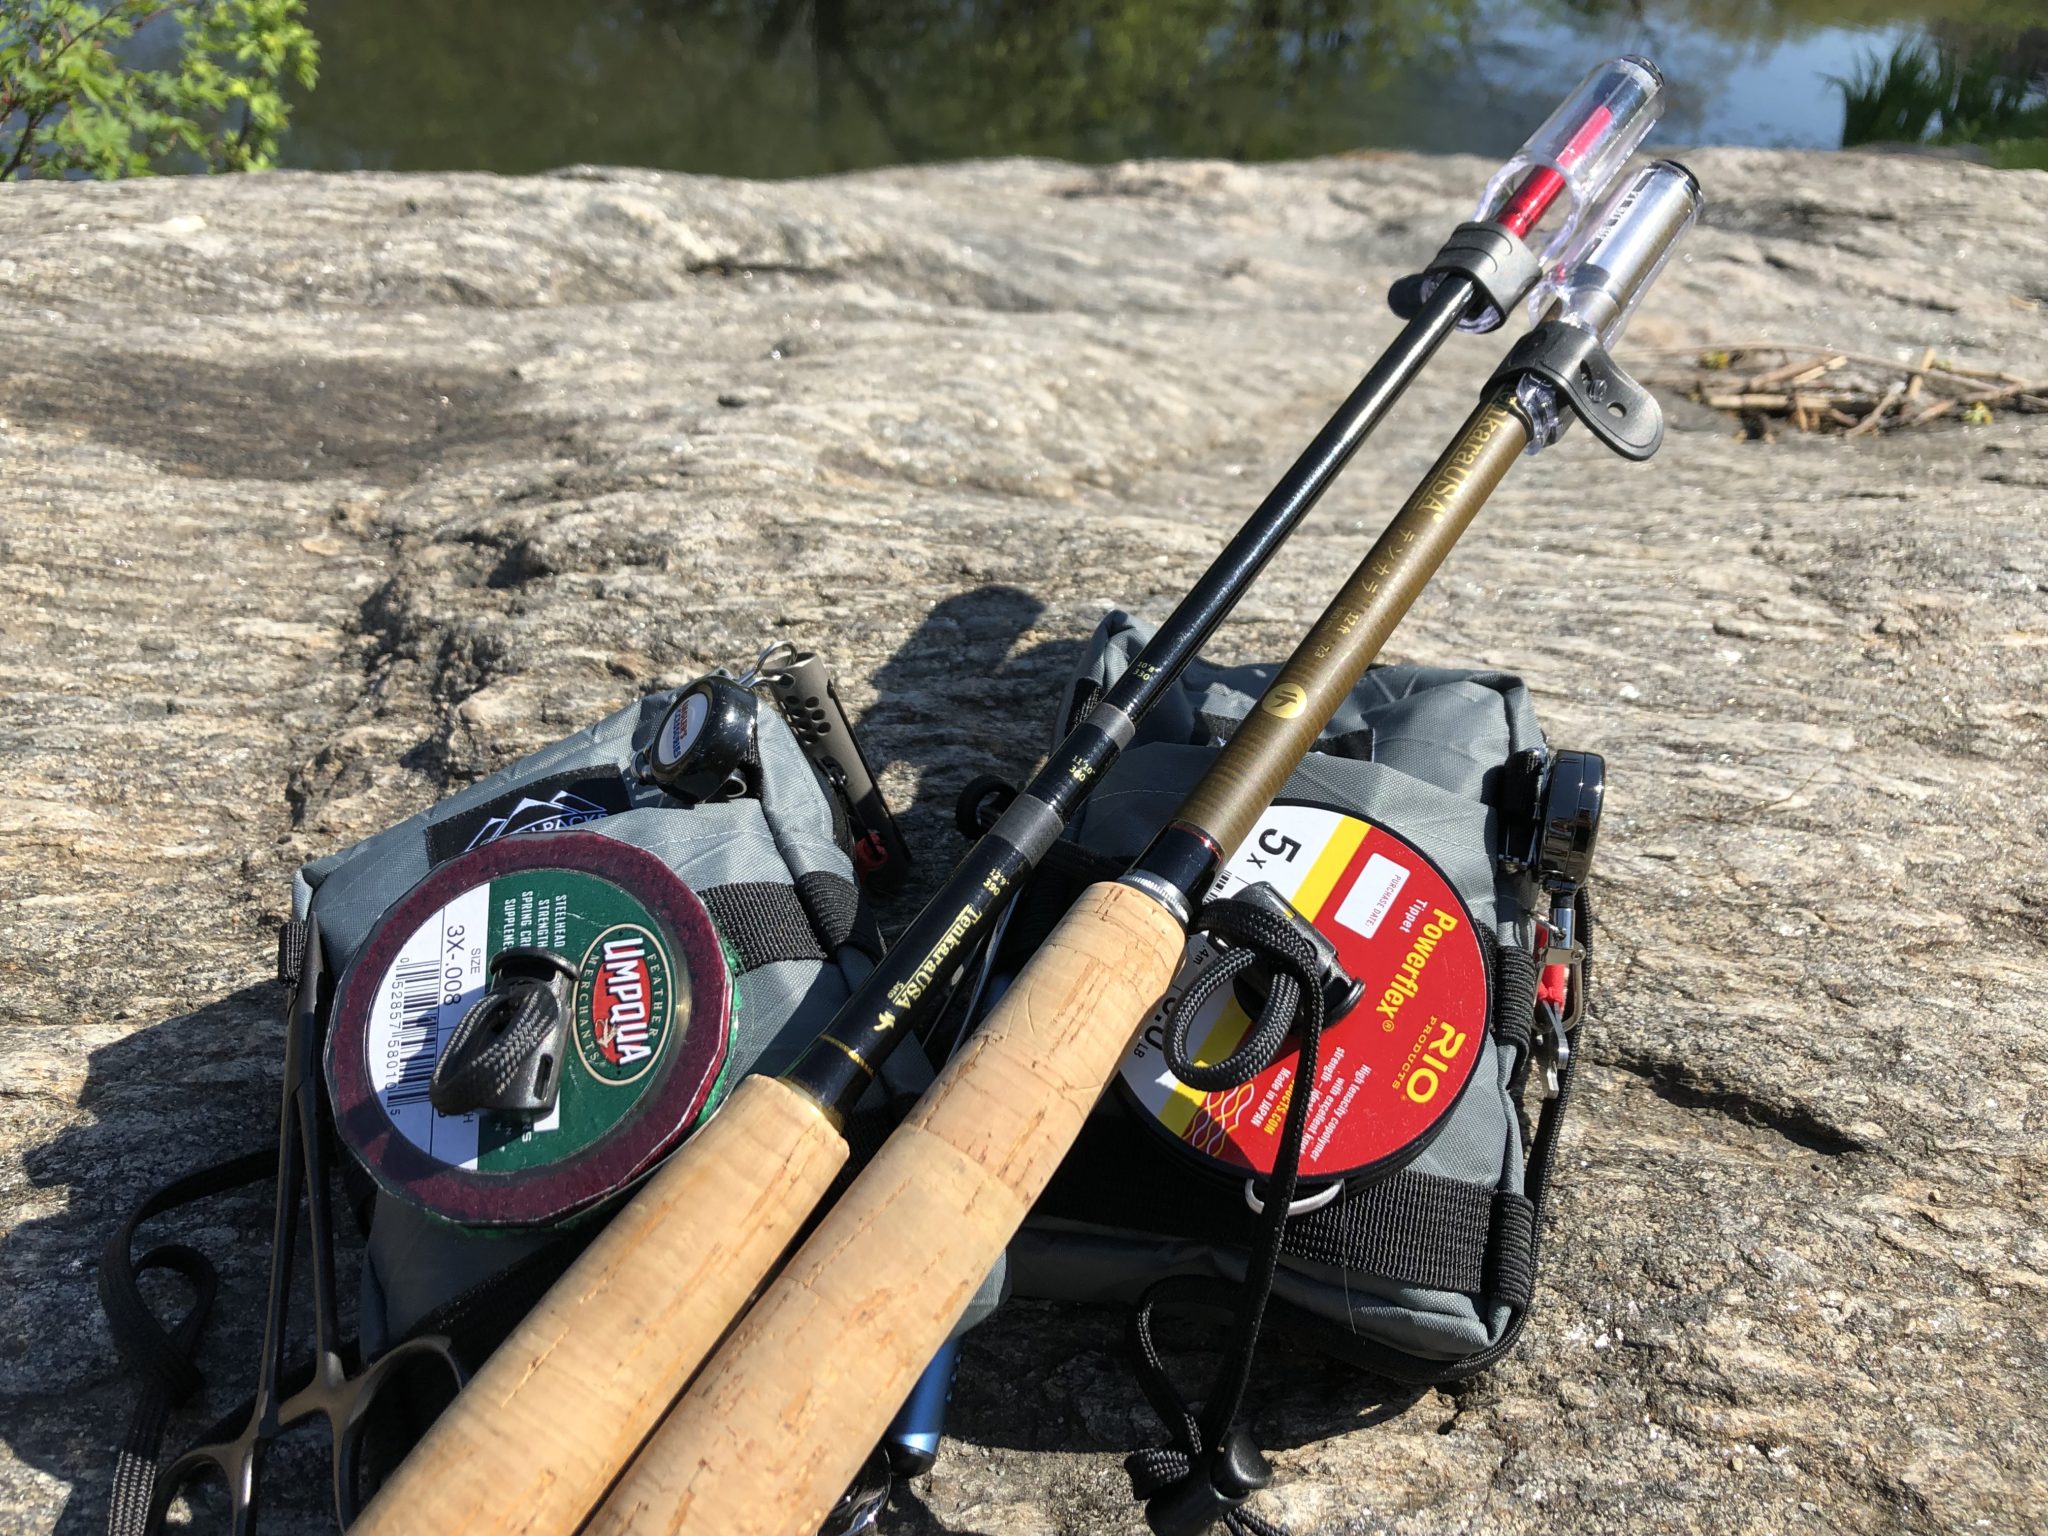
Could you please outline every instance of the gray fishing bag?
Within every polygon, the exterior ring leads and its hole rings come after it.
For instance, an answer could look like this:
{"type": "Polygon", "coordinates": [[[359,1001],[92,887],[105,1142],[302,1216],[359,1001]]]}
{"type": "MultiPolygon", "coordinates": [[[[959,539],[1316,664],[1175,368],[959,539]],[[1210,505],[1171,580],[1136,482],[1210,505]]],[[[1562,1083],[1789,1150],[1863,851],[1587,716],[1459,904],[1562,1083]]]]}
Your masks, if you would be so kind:
{"type": "MultiPolygon", "coordinates": [[[[1393,831],[1427,856],[1471,913],[1488,973],[1490,1010],[1463,1093],[1427,1147],[1391,1177],[1341,1188],[1329,1202],[1287,1219],[1267,1320],[1383,1377],[1414,1384],[1452,1380],[1484,1367],[1511,1346],[1531,1305],[1539,1221],[1572,1072],[1568,1028],[1580,1009],[1589,918],[1583,893],[1545,884],[1526,856],[1548,752],[1523,682],[1509,674],[1394,665],[1369,671],[1279,797],[1336,809],[1393,831]],[[1557,926],[1575,930],[1581,964],[1556,967],[1557,926]]],[[[1177,1154],[1125,1094],[1113,1088],[1098,1104],[1079,1142],[1008,1253],[1008,1279],[1017,1295],[1135,1303],[1166,1281],[1188,1281],[1225,1295],[1242,1281],[1257,1219],[1248,1184],[1218,1177],[1177,1154]]],[[[1215,667],[1197,662],[1140,726],[1136,740],[1097,787],[1013,916],[990,974],[1012,974],[1088,881],[1121,871],[1168,819],[1278,670],[1268,666],[1215,667]]],[[[1105,618],[1063,700],[1055,736],[1081,717],[1142,647],[1149,633],[1123,613],[1105,618]]]]}
{"type": "MultiPolygon", "coordinates": [[[[632,770],[677,695],[665,692],[644,699],[352,847],[302,867],[293,886],[294,917],[318,919],[331,971],[340,975],[394,904],[445,861],[505,838],[544,836],[574,828],[652,854],[696,894],[717,930],[732,978],[733,1007],[719,1093],[749,1071],[778,1072],[820,1031],[881,954],[881,936],[857,882],[844,809],[805,755],[778,710],[763,704],[757,715],[757,763],[749,763],[748,793],[681,804],[632,770]]],[[[359,1322],[365,1359],[410,1334],[449,1334],[473,1367],[600,1227],[616,1199],[583,1220],[525,1230],[483,1232],[449,1224],[378,1187],[370,1203],[359,1322]]],[[[880,1140],[893,1105],[915,1099],[931,1075],[915,1046],[897,1053],[849,1128],[850,1140],[880,1140]]]]}
{"type": "MultiPolygon", "coordinates": [[[[171,1410],[205,1386],[193,1356],[218,1280],[205,1254],[176,1241],[135,1253],[139,1228],[179,1209],[275,1178],[286,1211],[303,1203],[289,1159],[314,1183],[308,1218],[330,1219],[326,1171],[336,1173],[364,1239],[356,1342],[315,1281],[317,1325],[349,1361],[397,1360],[398,1389],[378,1397],[379,1410],[336,1428],[336,1514],[345,1524],[363,1472],[391,1468],[449,1397],[449,1373],[411,1366],[431,1355],[474,1372],[639,1184],[745,1074],[789,1065],[868,975],[883,946],[855,869],[885,881],[901,845],[853,835],[865,817],[833,754],[857,751],[835,699],[830,746],[820,699],[798,694],[807,737],[751,691],[756,678],[778,692],[791,673],[756,673],[744,684],[719,675],[643,699],[375,836],[300,869],[279,941],[278,975],[296,998],[317,931],[319,1032],[288,1035],[287,1072],[308,1088],[323,1075],[317,1039],[326,1039],[318,1137],[302,1142],[293,1120],[302,1089],[286,1097],[287,1154],[265,1147],[183,1175],[145,1196],[108,1237],[97,1278],[110,1329],[141,1389],[118,1460],[108,1529],[126,1536],[161,1528],[159,1453],[171,1410]],[[141,1278],[162,1269],[185,1278],[194,1300],[168,1327],[141,1278]],[[458,1087],[482,1093],[467,1103],[444,1092],[440,1068],[454,1060],[458,1087]],[[346,1072],[360,1069],[377,1096],[348,1098],[346,1072]]],[[[846,1121],[851,1168],[876,1147],[932,1076],[920,1048],[907,1042],[846,1121]]],[[[200,1438],[228,1444],[257,1409],[254,1397],[200,1438]]],[[[831,686],[817,658],[799,652],[790,667],[809,666],[820,696],[831,686]]],[[[253,1489],[230,1483],[234,1521],[252,1511],[253,1489]]],[[[280,1245],[271,1283],[290,1285],[291,1246],[280,1245]]],[[[263,1380],[294,1363],[266,1354],[263,1380]]]]}

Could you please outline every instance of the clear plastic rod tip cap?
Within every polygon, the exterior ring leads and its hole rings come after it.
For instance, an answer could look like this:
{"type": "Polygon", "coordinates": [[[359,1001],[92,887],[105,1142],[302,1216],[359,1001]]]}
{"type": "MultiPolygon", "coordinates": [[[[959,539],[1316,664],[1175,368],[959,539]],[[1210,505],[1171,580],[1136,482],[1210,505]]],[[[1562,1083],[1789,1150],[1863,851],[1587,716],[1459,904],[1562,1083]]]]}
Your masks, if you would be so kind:
{"type": "Polygon", "coordinates": [[[1694,222],[1703,203],[1699,182],[1687,168],[1672,160],[1658,160],[1638,171],[1602,208],[1531,298],[1531,310],[1536,319],[1557,318],[1596,335],[1609,350],[1617,343],[1631,313],[1694,222]]]}
{"type": "Polygon", "coordinates": [[[1599,201],[1659,119],[1663,109],[1663,76],[1653,63],[1639,56],[1620,56],[1595,67],[1489,182],[1474,217],[1480,222],[1496,220],[1529,178],[1542,178],[1546,172],[1561,180],[1569,202],[1563,219],[1541,254],[1546,268],[1554,262],[1583,224],[1585,213],[1599,201]]]}

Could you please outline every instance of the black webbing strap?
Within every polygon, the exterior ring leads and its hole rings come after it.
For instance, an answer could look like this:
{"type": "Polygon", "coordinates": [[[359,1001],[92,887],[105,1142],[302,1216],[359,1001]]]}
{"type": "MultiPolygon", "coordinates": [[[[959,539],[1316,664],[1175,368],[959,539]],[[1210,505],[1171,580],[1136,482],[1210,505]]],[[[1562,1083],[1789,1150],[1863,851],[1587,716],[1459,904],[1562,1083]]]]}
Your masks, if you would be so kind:
{"type": "Polygon", "coordinates": [[[1315,746],[1314,751],[1327,756],[1358,761],[1373,761],[1376,738],[1371,726],[1362,726],[1355,729],[1324,737],[1315,746]]]}
{"type": "Polygon", "coordinates": [[[164,1434],[171,1410],[198,1392],[204,1383],[193,1358],[217,1289],[217,1271],[200,1252],[184,1244],[163,1244],[133,1258],[135,1230],[145,1221],[185,1205],[275,1176],[276,1150],[262,1149],[207,1167],[168,1183],[137,1205],[103,1245],[96,1285],[115,1345],[142,1385],[117,1457],[108,1517],[108,1536],[143,1536],[147,1529],[164,1434]],[[170,1329],[161,1323],[140,1292],[139,1276],[150,1270],[167,1270],[182,1276],[193,1290],[193,1303],[170,1329]]]}
{"type": "Polygon", "coordinates": [[[1526,1197],[1503,1191],[1495,1197],[1495,1238],[1489,1249],[1485,1292],[1509,1305],[1518,1315],[1526,1313],[1534,1297],[1537,1206],[1526,1197]]]}
{"type": "Polygon", "coordinates": [[[738,882],[704,889],[697,892],[719,932],[735,954],[741,973],[786,960],[822,961],[849,942],[880,956],[879,936],[867,937],[859,895],[851,883],[824,871],[798,875],[796,885],[772,881],[738,882]]]}
{"type": "Polygon", "coordinates": [[[309,939],[310,927],[306,921],[293,918],[285,921],[280,927],[277,946],[276,971],[278,981],[289,988],[295,986],[300,976],[309,939]]]}
{"type": "Polygon", "coordinates": [[[1529,1203],[1517,1194],[1407,1169],[1289,1222],[1283,1251],[1290,1256],[1408,1285],[1493,1298],[1518,1308],[1527,1304],[1526,1278],[1519,1290],[1501,1291],[1497,1283],[1527,1276],[1526,1250],[1505,1235],[1511,1231],[1526,1232],[1529,1203]]]}
{"type": "Polygon", "coordinates": [[[1061,731],[1061,737],[1069,736],[1094,708],[1104,695],[1104,690],[1101,685],[1090,680],[1077,685],[1066,719],[1061,731]]]}
{"type": "Polygon", "coordinates": [[[793,886],[778,881],[739,882],[705,889],[698,892],[717,930],[735,955],[741,973],[784,960],[822,961],[826,950],[793,886]]]}
{"type": "MultiPolygon", "coordinates": [[[[1526,1240],[1534,1209],[1522,1196],[1410,1168],[1289,1220],[1282,1241],[1283,1255],[1404,1284],[1482,1296],[1520,1308],[1530,1297],[1526,1240]]],[[[1245,1248],[1256,1238],[1257,1219],[1232,1185],[1190,1177],[1186,1166],[1161,1147],[1159,1137],[1127,1117],[1100,1117],[1089,1125],[1082,1142],[1042,1198],[1036,1214],[1118,1229],[1138,1228],[1165,1237],[1245,1248]],[[1104,1166],[1119,1170],[1114,1181],[1098,1176],[1104,1166]]]]}
{"type": "Polygon", "coordinates": [[[827,871],[803,871],[795,877],[794,891],[828,953],[850,944],[878,961],[885,947],[879,927],[855,883],[827,871]]]}
{"type": "Polygon", "coordinates": [[[1531,1046],[1533,1009],[1539,981],[1539,969],[1534,955],[1522,946],[1494,944],[1492,948],[1494,989],[1492,1031],[1496,1042],[1516,1048],[1525,1059],[1531,1046]]]}

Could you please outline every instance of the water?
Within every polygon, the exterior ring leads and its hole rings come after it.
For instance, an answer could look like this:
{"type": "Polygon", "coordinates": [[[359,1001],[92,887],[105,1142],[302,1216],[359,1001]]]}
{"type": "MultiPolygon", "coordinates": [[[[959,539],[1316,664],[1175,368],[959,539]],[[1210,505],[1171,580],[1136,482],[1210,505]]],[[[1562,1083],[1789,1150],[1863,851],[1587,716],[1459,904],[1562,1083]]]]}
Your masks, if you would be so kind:
{"type": "Polygon", "coordinates": [[[323,55],[318,88],[297,102],[285,163],[318,168],[538,170],[575,162],[625,163],[767,178],[986,155],[1029,154],[1088,161],[1159,155],[1275,159],[1368,147],[1506,154],[1589,64],[1620,51],[1656,58],[1672,83],[1661,143],[1833,147],[1843,142],[1844,98],[1828,83],[1918,37],[2025,71],[2048,70],[2048,0],[1270,0],[637,0],[309,0],[323,55]]]}

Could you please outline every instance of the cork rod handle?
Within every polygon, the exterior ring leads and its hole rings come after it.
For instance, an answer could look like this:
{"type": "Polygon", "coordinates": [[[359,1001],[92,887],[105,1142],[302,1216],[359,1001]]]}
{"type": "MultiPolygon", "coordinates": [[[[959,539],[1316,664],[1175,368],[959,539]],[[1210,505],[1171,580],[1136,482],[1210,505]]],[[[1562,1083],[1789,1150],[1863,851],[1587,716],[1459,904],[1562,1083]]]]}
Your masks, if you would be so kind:
{"type": "Polygon", "coordinates": [[[705,1536],[810,1536],[849,1482],[1067,1152],[1141,1021],[1170,982],[1186,938],[1178,923],[1148,896],[1118,884],[1092,886],[1028,964],[991,1015],[796,1254],[642,1450],[588,1529],[593,1533],[693,1532],[705,1536]]]}
{"type": "Polygon", "coordinates": [[[611,1222],[460,1393],[351,1528],[351,1536],[510,1536],[563,1536],[576,1530],[772,1270],[847,1160],[847,1146],[818,1105],[777,1079],[750,1077],[611,1222]]]}

